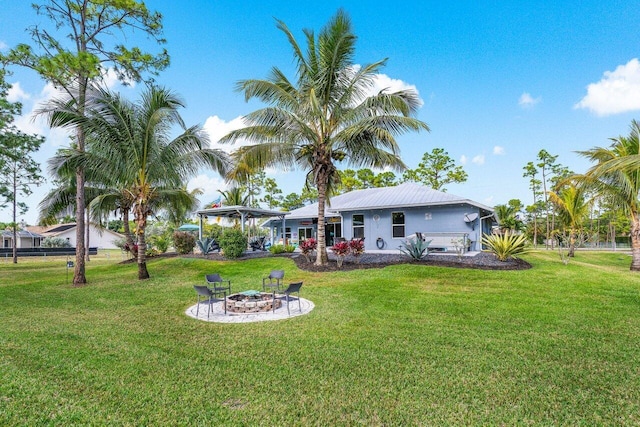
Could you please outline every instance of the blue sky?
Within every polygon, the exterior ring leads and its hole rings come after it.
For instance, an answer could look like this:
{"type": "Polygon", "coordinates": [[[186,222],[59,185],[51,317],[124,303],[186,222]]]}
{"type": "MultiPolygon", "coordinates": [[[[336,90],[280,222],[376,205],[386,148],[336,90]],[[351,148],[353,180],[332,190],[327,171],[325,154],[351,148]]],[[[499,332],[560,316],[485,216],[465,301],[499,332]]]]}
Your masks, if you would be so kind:
{"type": "MultiPolygon", "coordinates": [[[[468,182],[449,186],[448,191],[492,206],[517,197],[529,205],[531,196],[521,168],[544,148],[577,173],[589,166],[573,152],[609,144],[608,138],[626,134],[631,120],[638,117],[640,104],[640,15],[635,1],[598,1],[563,2],[549,1],[505,2],[466,1],[456,2],[424,1],[390,2],[198,1],[148,0],[147,6],[162,13],[171,65],[156,80],[180,94],[188,104],[182,113],[188,124],[203,124],[214,140],[240,124],[242,115],[262,106],[254,100],[246,104],[242,95],[232,90],[239,79],[265,77],[274,64],[292,76],[293,64],[289,43],[276,28],[274,18],[282,19],[301,41],[303,28],[320,29],[340,6],[350,14],[357,39],[356,63],[365,64],[389,57],[380,80],[381,87],[416,87],[424,103],[417,117],[429,124],[431,133],[408,134],[398,138],[404,162],[414,168],[424,153],[440,146],[468,171],[468,182]]],[[[24,115],[16,123],[26,131],[43,133],[48,139],[37,158],[45,162],[66,139],[59,131],[50,131],[29,116],[35,105],[53,93],[36,74],[14,68],[12,98],[24,103],[24,115]]],[[[0,48],[4,50],[21,42],[31,42],[25,28],[36,22],[47,23],[29,7],[30,1],[5,3],[0,10],[0,48]]],[[[217,175],[204,171],[189,184],[205,188],[204,202],[214,199],[225,184],[217,175]]],[[[301,172],[269,170],[285,193],[300,192],[304,177],[301,172]]],[[[29,223],[37,222],[37,204],[48,187],[42,187],[28,201],[32,208],[23,218],[29,223]]],[[[134,100],[140,88],[113,86],[134,100]]],[[[130,44],[148,44],[134,35],[130,44]]],[[[0,221],[8,219],[8,211],[0,212],[0,221]]]]}

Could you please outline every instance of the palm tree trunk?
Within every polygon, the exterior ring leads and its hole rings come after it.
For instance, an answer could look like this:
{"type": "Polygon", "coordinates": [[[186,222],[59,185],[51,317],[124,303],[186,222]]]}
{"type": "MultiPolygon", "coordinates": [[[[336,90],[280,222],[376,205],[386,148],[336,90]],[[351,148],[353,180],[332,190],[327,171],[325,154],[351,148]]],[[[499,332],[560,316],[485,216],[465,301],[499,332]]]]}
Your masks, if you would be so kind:
{"type": "Polygon", "coordinates": [[[633,213],[631,217],[631,240],[632,258],[632,262],[630,268],[631,271],[640,271],[640,216],[638,216],[638,213],[633,213]]]}
{"type": "Polygon", "coordinates": [[[90,221],[89,208],[87,207],[86,211],[85,236],[86,240],[85,251],[85,258],[88,263],[90,260],[89,248],[90,246],[90,221]]]}
{"type": "Polygon", "coordinates": [[[128,244],[129,248],[133,248],[134,244],[135,244],[131,231],[129,221],[129,209],[127,208],[123,208],[122,211],[123,227],[126,243],[128,244]]]}
{"type": "Polygon", "coordinates": [[[136,212],[137,236],[138,251],[137,255],[138,269],[138,276],[139,280],[149,279],[149,275],[146,264],[146,246],[145,233],[147,218],[145,213],[146,207],[144,206],[138,206],[139,212],[136,212]]]}
{"type": "Polygon", "coordinates": [[[575,257],[575,252],[576,234],[574,230],[572,228],[569,233],[569,250],[567,256],[570,257],[575,257]]]}
{"type": "Polygon", "coordinates": [[[318,177],[317,187],[318,191],[318,219],[317,230],[318,234],[317,247],[317,255],[315,265],[324,265],[328,263],[328,258],[326,249],[325,230],[325,208],[327,184],[327,177],[321,173],[318,177]]]}

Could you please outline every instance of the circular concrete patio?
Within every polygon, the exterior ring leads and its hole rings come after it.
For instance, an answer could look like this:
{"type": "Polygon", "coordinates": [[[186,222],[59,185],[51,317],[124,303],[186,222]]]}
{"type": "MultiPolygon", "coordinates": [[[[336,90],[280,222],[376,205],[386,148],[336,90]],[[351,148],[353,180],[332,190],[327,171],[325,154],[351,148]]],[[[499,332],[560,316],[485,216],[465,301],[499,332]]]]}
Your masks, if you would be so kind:
{"type": "Polygon", "coordinates": [[[305,315],[312,311],[315,306],[313,302],[304,298],[300,298],[300,311],[297,299],[289,301],[290,314],[288,313],[286,301],[282,300],[282,306],[273,311],[261,313],[244,314],[242,313],[225,313],[224,308],[224,301],[218,301],[212,304],[210,315],[208,315],[209,309],[207,301],[200,302],[200,307],[198,311],[198,303],[188,308],[185,313],[188,316],[198,320],[221,323],[245,323],[266,321],[281,320],[305,315]],[[198,315],[195,314],[199,311],[198,315]]]}

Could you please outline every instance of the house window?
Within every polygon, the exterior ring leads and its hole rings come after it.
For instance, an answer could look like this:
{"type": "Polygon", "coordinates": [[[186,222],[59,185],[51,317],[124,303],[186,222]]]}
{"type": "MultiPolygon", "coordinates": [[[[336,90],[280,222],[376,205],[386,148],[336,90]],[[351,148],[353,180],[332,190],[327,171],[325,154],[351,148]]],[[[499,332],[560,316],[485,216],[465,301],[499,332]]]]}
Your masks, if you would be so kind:
{"type": "Polygon", "coordinates": [[[405,238],[405,216],[403,212],[392,212],[392,234],[393,238],[405,238]]]}
{"type": "MultiPolygon", "coordinates": [[[[279,240],[281,240],[283,236],[282,233],[283,230],[281,226],[276,229],[276,234],[275,238],[279,240]]],[[[284,230],[285,231],[284,236],[287,241],[291,239],[291,229],[290,227],[286,227],[284,230]]]]}
{"type": "Polygon", "coordinates": [[[298,237],[299,241],[303,241],[309,238],[313,238],[313,228],[298,228],[298,237]]]}
{"type": "Polygon", "coordinates": [[[356,214],[358,215],[353,215],[352,218],[353,238],[364,238],[364,215],[360,214],[356,214]]]}

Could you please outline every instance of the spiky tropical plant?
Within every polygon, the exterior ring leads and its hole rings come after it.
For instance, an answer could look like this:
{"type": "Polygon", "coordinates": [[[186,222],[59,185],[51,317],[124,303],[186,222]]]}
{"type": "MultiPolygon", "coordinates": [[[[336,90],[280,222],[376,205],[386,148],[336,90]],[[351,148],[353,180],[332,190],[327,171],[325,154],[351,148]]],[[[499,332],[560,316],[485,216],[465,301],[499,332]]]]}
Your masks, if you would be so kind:
{"type": "Polygon", "coordinates": [[[528,252],[528,248],[526,246],[526,235],[522,234],[515,234],[507,230],[503,233],[499,234],[484,234],[482,238],[482,243],[488,247],[489,251],[493,253],[500,261],[507,261],[508,259],[528,252]]]}
{"type": "Polygon", "coordinates": [[[225,174],[228,163],[227,156],[221,151],[207,148],[208,138],[199,126],[186,127],[178,111],[185,103],[171,91],[150,85],[143,93],[139,102],[133,103],[122,98],[119,94],[96,88],[84,115],[80,115],[63,100],[54,100],[50,111],[52,123],[57,126],[80,126],[90,137],[91,143],[85,152],[71,153],[59,161],[58,168],[73,168],[82,163],[85,170],[103,171],[92,178],[114,191],[96,197],[93,203],[98,205],[108,200],[123,199],[128,200],[136,223],[138,274],[139,279],[147,279],[149,275],[146,265],[146,249],[145,230],[149,215],[164,207],[172,205],[192,205],[196,203],[194,195],[186,190],[186,181],[204,166],[225,174]],[[174,127],[178,127],[183,132],[174,137],[174,127]]]}
{"type": "Polygon", "coordinates": [[[600,147],[595,147],[589,150],[577,152],[581,155],[596,163],[582,176],[583,182],[596,190],[599,194],[604,195],[617,207],[623,210],[629,219],[631,224],[630,235],[631,239],[632,259],[630,270],[640,272],[640,146],[639,142],[640,124],[635,120],[631,123],[629,135],[611,139],[612,143],[608,148],[600,147]]]}
{"type": "Polygon", "coordinates": [[[312,30],[305,30],[306,49],[302,48],[284,22],[277,20],[277,26],[286,36],[292,48],[297,68],[295,81],[289,80],[281,70],[274,67],[266,80],[241,80],[236,88],[244,94],[246,100],[254,98],[271,105],[244,116],[247,127],[231,132],[221,142],[248,140],[254,144],[242,148],[242,159],[250,170],[262,170],[266,167],[283,166],[287,168],[298,167],[308,172],[307,181],[313,184],[318,192],[318,244],[316,264],[327,264],[324,217],[327,198],[339,180],[336,163],[344,161],[358,167],[382,169],[386,167],[402,171],[405,167],[399,156],[399,148],[394,137],[408,131],[428,130],[428,125],[413,117],[420,105],[418,94],[413,90],[372,92],[375,76],[385,64],[385,60],[362,66],[354,63],[356,37],[351,28],[350,18],[340,9],[316,37],[312,30]]]}
{"type": "Polygon", "coordinates": [[[410,257],[415,260],[420,260],[425,257],[428,253],[428,247],[432,240],[425,241],[419,238],[411,238],[401,243],[400,250],[402,253],[410,257]]]}
{"type": "Polygon", "coordinates": [[[209,237],[205,237],[205,238],[197,240],[196,239],[196,243],[203,255],[206,255],[212,252],[217,246],[215,239],[209,237]]]}

